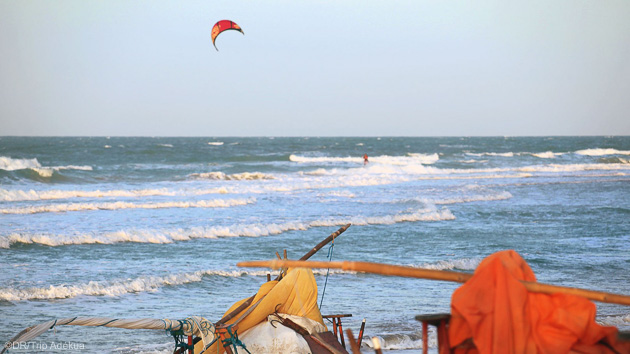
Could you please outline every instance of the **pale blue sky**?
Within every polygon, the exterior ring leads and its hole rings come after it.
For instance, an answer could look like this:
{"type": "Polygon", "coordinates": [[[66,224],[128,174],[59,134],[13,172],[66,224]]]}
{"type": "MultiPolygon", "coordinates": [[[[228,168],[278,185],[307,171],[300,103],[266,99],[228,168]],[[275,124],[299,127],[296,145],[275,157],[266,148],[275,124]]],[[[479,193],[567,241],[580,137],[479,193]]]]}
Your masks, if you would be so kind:
{"type": "Polygon", "coordinates": [[[413,0],[351,1],[274,1],[236,0],[172,1],[0,0],[0,135],[199,136],[359,136],[630,135],[630,1],[434,1],[413,0]],[[231,30],[217,38],[218,53],[211,44],[210,29],[220,19],[231,19],[242,27],[246,35],[231,30]]]}

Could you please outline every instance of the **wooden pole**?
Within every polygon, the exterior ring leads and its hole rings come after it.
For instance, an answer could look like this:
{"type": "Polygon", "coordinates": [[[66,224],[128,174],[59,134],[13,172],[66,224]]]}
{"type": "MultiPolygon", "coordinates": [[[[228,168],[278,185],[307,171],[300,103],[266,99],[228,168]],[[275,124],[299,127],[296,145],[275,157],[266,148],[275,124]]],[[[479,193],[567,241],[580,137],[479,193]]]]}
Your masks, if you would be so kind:
{"type": "Polygon", "coordinates": [[[346,231],[351,225],[352,224],[348,223],[329,236],[317,245],[310,251],[298,260],[304,261],[307,260],[318,251],[323,247],[330,242],[334,240],[334,238],[338,236],[342,233],[346,231]]]}
{"type": "Polygon", "coordinates": [[[351,350],[353,354],[361,354],[360,347],[353,335],[353,333],[351,329],[348,329],[346,330],[348,339],[350,343],[351,350]]]}
{"type": "MultiPolygon", "coordinates": [[[[236,265],[240,267],[269,267],[275,269],[282,267],[288,267],[295,268],[299,267],[308,268],[340,269],[350,271],[385,275],[448,281],[463,283],[470,279],[473,275],[469,273],[423,269],[410,267],[367,262],[354,262],[350,261],[336,262],[295,261],[273,260],[271,261],[259,261],[241,262],[236,265]]],[[[630,306],[630,296],[609,293],[577,288],[559,286],[527,281],[521,281],[527,290],[531,292],[550,294],[559,293],[569,294],[583,297],[592,300],[601,302],[618,304],[630,306]]]]}
{"type": "Polygon", "coordinates": [[[366,322],[366,318],[364,318],[361,325],[358,338],[357,340],[359,348],[361,346],[364,332],[366,322]]]}

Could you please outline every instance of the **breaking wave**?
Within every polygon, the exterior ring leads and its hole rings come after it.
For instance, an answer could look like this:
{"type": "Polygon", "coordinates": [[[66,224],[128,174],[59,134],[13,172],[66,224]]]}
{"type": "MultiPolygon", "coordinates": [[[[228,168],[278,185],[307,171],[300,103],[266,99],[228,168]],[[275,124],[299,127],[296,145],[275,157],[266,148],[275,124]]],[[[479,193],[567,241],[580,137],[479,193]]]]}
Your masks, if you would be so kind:
{"type": "Polygon", "coordinates": [[[400,200],[396,200],[392,203],[399,203],[411,200],[429,205],[443,205],[465,203],[477,202],[482,201],[497,201],[506,200],[512,198],[512,194],[506,191],[496,192],[491,191],[486,194],[475,194],[467,196],[454,197],[450,198],[419,198],[400,200]]]}
{"type": "Polygon", "coordinates": [[[207,270],[190,273],[185,273],[163,276],[144,276],[134,279],[107,281],[91,281],[87,283],[74,285],[51,285],[47,287],[35,287],[23,289],[18,289],[10,288],[0,289],[0,299],[7,301],[16,301],[42,299],[56,299],[71,298],[83,295],[98,296],[117,296],[129,293],[134,293],[151,291],[155,291],[159,288],[165,286],[173,286],[202,281],[203,276],[210,276],[214,275],[231,277],[242,276],[242,272],[234,271],[230,272],[226,271],[217,271],[207,270]]]}
{"type": "Polygon", "coordinates": [[[490,152],[476,153],[466,152],[465,154],[467,155],[480,157],[483,156],[489,156],[508,157],[512,157],[516,154],[513,152],[508,152],[502,153],[490,152]]]}
{"type": "Polygon", "coordinates": [[[446,179],[496,179],[532,177],[532,173],[559,173],[566,172],[630,170],[630,163],[622,158],[591,164],[554,164],[534,165],[519,167],[496,168],[450,169],[438,168],[419,164],[400,167],[374,164],[366,168],[336,169],[325,169],[321,168],[311,171],[297,173],[298,178],[287,176],[275,176],[258,172],[247,172],[235,174],[227,174],[220,172],[199,173],[188,176],[199,180],[207,179],[229,181],[249,180],[274,181],[278,183],[231,186],[226,185],[218,187],[193,189],[168,189],[164,188],[132,190],[20,190],[0,189],[0,201],[30,201],[75,198],[136,197],[155,196],[193,196],[211,194],[237,194],[279,192],[287,192],[306,189],[324,189],[383,185],[407,182],[414,179],[430,179],[435,180],[446,179]]]}
{"type": "Polygon", "coordinates": [[[247,199],[225,199],[205,200],[189,202],[185,201],[175,202],[137,203],[123,202],[93,203],[67,203],[36,206],[8,208],[0,209],[0,214],[30,214],[52,212],[66,212],[79,211],[102,210],[139,209],[187,208],[221,208],[251,204],[256,202],[256,198],[249,198],[247,199]]]}
{"type": "MultiPolygon", "coordinates": [[[[370,163],[375,163],[391,165],[429,164],[434,164],[440,159],[437,153],[430,154],[408,153],[408,156],[389,156],[385,155],[379,156],[369,157],[370,163]]],[[[304,163],[337,163],[342,162],[346,163],[363,164],[363,157],[310,157],[295,155],[293,154],[289,156],[289,160],[293,162],[304,163]]]]}
{"type": "Polygon", "coordinates": [[[608,170],[623,170],[630,169],[630,167],[624,164],[604,164],[599,163],[595,164],[553,164],[521,167],[513,169],[520,172],[574,172],[585,171],[608,170]]]}
{"type": "Polygon", "coordinates": [[[464,258],[460,259],[446,260],[442,260],[435,262],[430,262],[412,266],[425,269],[438,270],[452,270],[456,269],[461,270],[475,270],[481,261],[481,258],[464,258]]]}
{"type": "Polygon", "coordinates": [[[225,194],[230,192],[225,188],[196,189],[186,190],[180,190],[176,191],[165,188],[159,189],[123,190],[49,190],[45,191],[25,190],[6,190],[0,189],[0,201],[25,201],[48,200],[79,198],[96,198],[119,197],[128,197],[132,198],[136,197],[159,196],[196,196],[210,194],[225,194]]]}
{"type": "MultiPolygon", "coordinates": [[[[87,283],[54,285],[42,287],[31,287],[22,289],[10,288],[0,288],[0,300],[9,301],[42,300],[73,298],[79,296],[118,296],[130,293],[153,292],[165,286],[176,286],[203,281],[203,277],[230,277],[234,278],[248,276],[265,277],[270,274],[274,277],[278,275],[280,271],[260,270],[201,270],[199,271],[159,276],[143,276],[133,279],[119,279],[108,281],[91,281],[87,283]]],[[[318,275],[326,275],[327,269],[314,269],[313,274],[318,275]]],[[[330,270],[330,274],[344,273],[349,274],[357,273],[339,270],[330,270]]]]}
{"type": "Polygon", "coordinates": [[[275,179],[275,177],[271,175],[258,172],[248,172],[233,174],[226,174],[222,172],[209,172],[207,173],[195,173],[190,175],[190,177],[198,179],[223,180],[268,180],[275,179]]]}
{"type": "Polygon", "coordinates": [[[564,153],[555,153],[551,151],[546,151],[548,152],[534,153],[530,154],[535,157],[547,159],[554,158],[558,156],[564,155],[564,153]]]}
{"type": "Polygon", "coordinates": [[[10,157],[0,156],[0,170],[11,171],[27,170],[28,169],[36,172],[40,177],[49,178],[51,177],[55,171],[70,169],[92,171],[92,166],[74,166],[76,165],[45,167],[40,164],[36,158],[30,159],[15,159],[10,157]]]}
{"type": "Polygon", "coordinates": [[[214,239],[222,237],[260,237],[280,234],[289,231],[306,230],[317,227],[341,226],[350,223],[354,225],[387,225],[404,222],[452,220],[456,217],[446,208],[438,210],[434,208],[425,208],[412,213],[369,217],[358,217],[318,220],[309,222],[290,222],[279,224],[275,223],[267,224],[239,224],[230,226],[198,227],[187,229],[157,230],[124,230],[102,234],[94,233],[72,234],[68,235],[15,233],[0,237],[0,248],[8,248],[13,244],[19,243],[28,244],[39,244],[49,246],[89,244],[111,244],[125,242],[164,244],[195,239],[214,239]]]}
{"type": "Polygon", "coordinates": [[[622,330],[626,330],[630,328],[630,314],[621,314],[619,315],[604,316],[600,318],[597,318],[597,322],[601,325],[608,326],[613,326],[618,327],[622,330]],[[622,329],[622,327],[626,327],[624,328],[622,329]]]}
{"type": "Polygon", "coordinates": [[[175,196],[176,193],[164,188],[161,189],[127,190],[111,190],[107,191],[95,190],[90,191],[78,190],[50,190],[46,191],[24,190],[6,190],[0,189],[0,200],[9,201],[24,201],[47,200],[78,198],[93,198],[116,197],[134,197],[157,196],[175,196]]]}
{"type": "Polygon", "coordinates": [[[575,154],[587,156],[595,156],[616,155],[630,155],[630,151],[621,151],[616,149],[608,148],[596,148],[592,149],[587,149],[575,151],[575,154]]]}
{"type": "MultiPolygon", "coordinates": [[[[386,334],[373,336],[370,338],[364,338],[363,343],[370,349],[374,347],[373,342],[373,338],[378,338],[381,348],[385,350],[397,350],[422,349],[422,337],[420,333],[416,334],[386,334]]],[[[437,347],[437,338],[430,332],[428,340],[428,347],[433,348],[437,347]]]]}

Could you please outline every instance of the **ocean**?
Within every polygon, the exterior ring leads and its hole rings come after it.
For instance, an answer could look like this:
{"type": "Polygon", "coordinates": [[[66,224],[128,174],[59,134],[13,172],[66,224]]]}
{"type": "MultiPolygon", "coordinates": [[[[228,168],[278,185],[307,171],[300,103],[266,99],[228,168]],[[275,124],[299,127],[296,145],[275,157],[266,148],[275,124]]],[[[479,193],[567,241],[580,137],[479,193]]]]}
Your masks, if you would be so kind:
{"type": "MultiPolygon", "coordinates": [[[[273,259],[284,250],[295,260],[347,222],[353,225],[335,241],[331,259],[379,262],[423,268],[472,272],[484,257],[501,250],[514,249],[528,262],[540,282],[630,295],[630,137],[604,137],[324,137],[217,137],[201,138],[157,137],[0,137],[0,333],[0,341],[5,342],[26,327],[57,318],[74,317],[159,318],[182,319],[196,314],[216,322],[234,301],[251,296],[266,279],[267,269],[236,268],[237,261],[273,259]]],[[[421,347],[421,325],[413,319],[419,314],[449,312],[450,296],[460,284],[334,271],[315,270],[320,297],[327,282],[321,310],[325,314],[352,313],[343,326],[358,332],[362,319],[366,318],[366,337],[380,336],[385,349],[395,352],[418,352],[421,347]]],[[[59,326],[34,340],[42,344],[69,343],[87,353],[172,353],[173,339],[164,331],[59,326]]],[[[597,322],[630,331],[630,307],[597,302],[597,322]]],[[[328,260],[329,245],[310,259],[328,260]]],[[[434,334],[429,341],[435,351],[434,334]]]]}

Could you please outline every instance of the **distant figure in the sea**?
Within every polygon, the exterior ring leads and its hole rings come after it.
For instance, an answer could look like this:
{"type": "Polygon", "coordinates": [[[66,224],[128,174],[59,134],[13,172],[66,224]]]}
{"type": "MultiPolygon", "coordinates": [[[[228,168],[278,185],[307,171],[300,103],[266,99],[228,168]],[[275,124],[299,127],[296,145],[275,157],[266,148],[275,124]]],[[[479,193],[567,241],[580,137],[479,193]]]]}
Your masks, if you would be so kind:
{"type": "Polygon", "coordinates": [[[363,155],[364,161],[364,165],[365,165],[370,162],[368,160],[368,155],[366,154],[363,155]]]}

